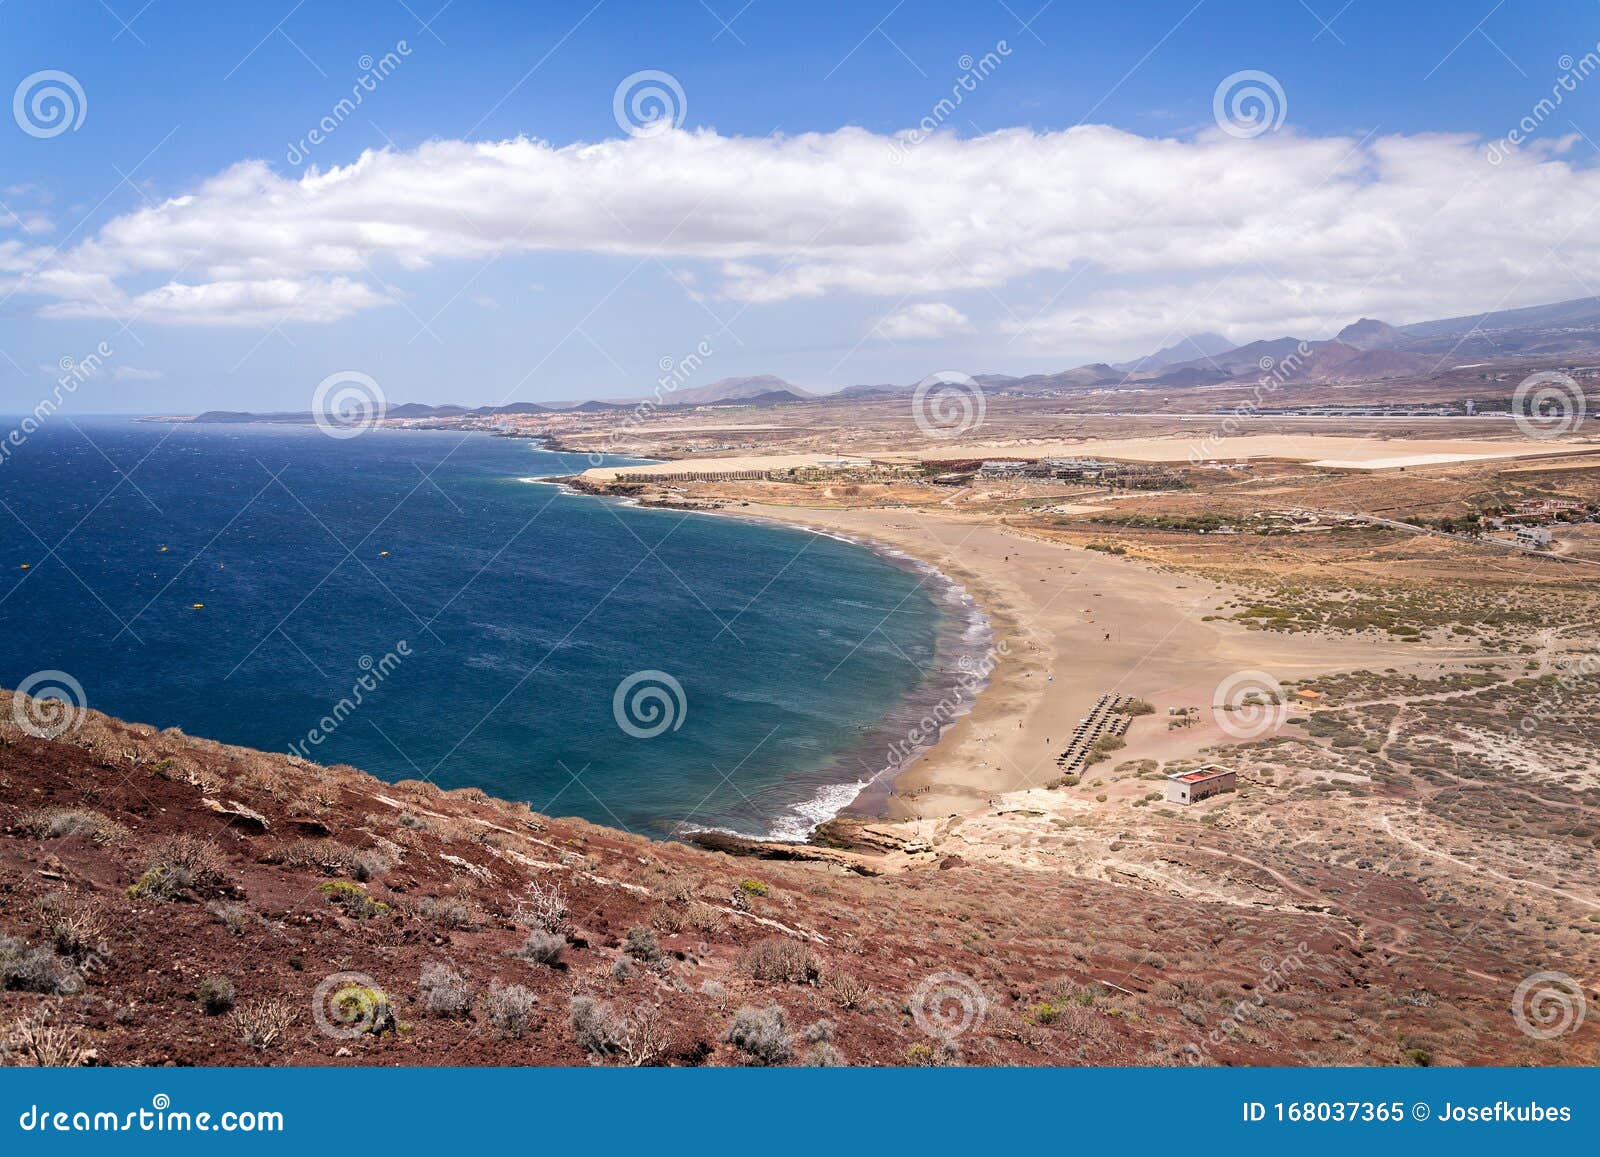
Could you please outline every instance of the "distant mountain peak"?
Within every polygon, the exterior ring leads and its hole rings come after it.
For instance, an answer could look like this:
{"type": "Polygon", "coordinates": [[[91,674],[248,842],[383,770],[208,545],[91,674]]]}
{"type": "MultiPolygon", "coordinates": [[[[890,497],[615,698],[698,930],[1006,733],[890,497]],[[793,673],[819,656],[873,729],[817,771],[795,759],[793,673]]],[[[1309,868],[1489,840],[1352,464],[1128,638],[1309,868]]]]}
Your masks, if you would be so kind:
{"type": "Polygon", "coordinates": [[[1139,373],[1157,371],[1173,365],[1203,359],[1235,349],[1235,343],[1216,333],[1208,331],[1186,336],[1174,343],[1146,356],[1112,367],[1119,371],[1139,373]]]}
{"type": "Polygon", "coordinates": [[[1401,331],[1385,322],[1369,318],[1362,318],[1341,329],[1335,340],[1362,350],[1386,349],[1392,348],[1401,342],[1403,338],[1401,331]]]}
{"type": "Polygon", "coordinates": [[[794,401],[812,397],[810,392],[770,373],[719,379],[705,386],[676,390],[667,396],[666,405],[701,405],[761,399],[771,395],[790,395],[794,401]]]}

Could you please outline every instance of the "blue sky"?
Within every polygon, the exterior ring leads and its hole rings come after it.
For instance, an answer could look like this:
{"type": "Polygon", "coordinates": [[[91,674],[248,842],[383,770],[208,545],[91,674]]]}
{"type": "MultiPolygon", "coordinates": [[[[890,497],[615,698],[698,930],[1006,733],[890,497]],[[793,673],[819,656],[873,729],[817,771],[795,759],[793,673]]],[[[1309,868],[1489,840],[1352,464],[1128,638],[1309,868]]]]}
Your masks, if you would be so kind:
{"type": "Polygon", "coordinates": [[[68,73],[84,94],[81,126],[38,136],[0,117],[0,410],[30,410],[68,359],[113,350],[73,404],[84,412],[305,407],[316,382],[339,370],[370,373],[392,400],[489,402],[638,394],[701,340],[715,350],[696,380],[769,371],[811,388],[914,379],[940,369],[1026,373],[1139,352],[1183,331],[1217,327],[1236,340],[1341,324],[1369,311],[1396,321],[1586,293],[1600,77],[1578,77],[1553,111],[1531,112],[1600,40],[1600,4],[1585,0],[1538,3],[1245,2],[781,4],[773,2],[523,4],[385,0],[248,3],[10,0],[0,7],[0,75],[8,92],[43,69],[68,73]],[[682,93],[681,142],[628,136],[613,114],[618,83],[646,69],[669,73],[682,93]],[[1281,93],[1282,124],[1250,140],[1220,131],[1213,99],[1222,79],[1245,69],[1268,73],[1281,93]],[[319,144],[306,135],[386,52],[398,63],[319,144]],[[383,171],[330,192],[303,183],[377,148],[393,153],[383,171]],[[486,173],[472,146],[523,136],[540,144],[486,173]],[[949,114],[935,108],[986,54],[993,63],[949,114]],[[1485,154],[1531,114],[1536,123],[1505,164],[1485,154]],[[251,159],[264,164],[229,185],[218,176],[251,159]],[[930,118],[903,160],[891,151],[930,118]],[[1122,218],[1131,191],[1152,204],[1122,218]]]}

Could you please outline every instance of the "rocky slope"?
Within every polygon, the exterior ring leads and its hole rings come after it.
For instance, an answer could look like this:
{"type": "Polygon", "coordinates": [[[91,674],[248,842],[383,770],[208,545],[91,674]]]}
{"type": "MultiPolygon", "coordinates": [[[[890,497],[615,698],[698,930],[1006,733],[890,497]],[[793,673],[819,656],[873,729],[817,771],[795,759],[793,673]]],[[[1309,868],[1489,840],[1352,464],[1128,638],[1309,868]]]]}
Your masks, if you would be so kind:
{"type": "Polygon", "coordinates": [[[1244,902],[1197,902],[1140,881],[1122,885],[920,853],[906,870],[867,878],[842,863],[744,859],[533,814],[524,806],[414,781],[387,784],[348,767],[329,768],[83,713],[59,739],[39,739],[13,723],[12,696],[0,692],[0,1052],[8,1063],[193,1064],[799,1064],[1574,1063],[1588,1038],[1537,1048],[1510,1025],[1501,988],[1443,964],[1452,945],[1419,927],[1406,962],[1396,966],[1334,916],[1278,891],[1269,873],[1239,875],[1244,902]]]}

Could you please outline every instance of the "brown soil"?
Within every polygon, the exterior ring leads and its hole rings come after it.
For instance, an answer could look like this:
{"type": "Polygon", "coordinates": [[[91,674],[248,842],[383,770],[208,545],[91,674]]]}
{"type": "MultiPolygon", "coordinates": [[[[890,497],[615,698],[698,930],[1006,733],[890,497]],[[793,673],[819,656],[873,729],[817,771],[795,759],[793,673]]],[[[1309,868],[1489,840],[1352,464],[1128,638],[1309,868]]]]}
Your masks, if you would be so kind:
{"type": "Polygon", "coordinates": [[[0,932],[0,958],[43,947],[48,984],[7,971],[12,990],[0,992],[0,1028],[10,1060],[28,1062],[25,1026],[53,1025],[79,1061],[131,1065],[628,1063],[620,1051],[596,1057],[575,1039],[568,1001],[587,993],[636,1024],[653,1009],[665,1031],[651,1064],[742,1064],[749,1056],[722,1038],[738,1008],[782,1007],[796,1062],[1026,1064],[1230,1063],[1593,1063],[1597,1033],[1592,1026],[1554,1042],[1533,1042],[1509,1021],[1507,981],[1524,973],[1524,962],[1479,945],[1461,962],[1448,927],[1475,914],[1434,904],[1427,919],[1410,910],[1416,888],[1347,869],[1339,879],[1290,861],[1269,869],[1228,848],[1174,844],[1167,858],[1222,871],[1245,900],[1212,901],[1136,880],[1123,884],[943,856],[899,874],[864,879],[836,865],[745,860],[532,813],[474,790],[443,792],[417,781],[389,785],[348,767],[325,768],[88,714],[58,741],[32,738],[11,725],[10,695],[0,700],[0,932]],[[393,1009],[394,1029],[340,1038],[320,1030],[312,1006],[319,983],[339,972],[364,973],[393,1009]],[[246,1044],[237,1012],[208,1011],[198,995],[209,977],[229,979],[238,1011],[277,1000],[291,1019],[282,1038],[259,1050],[246,1044]],[[553,967],[513,955],[537,924],[528,905],[553,884],[570,910],[562,959],[553,967]],[[428,1011],[418,979],[429,964],[448,964],[470,983],[470,1008],[456,1015],[428,1011]],[[491,1021],[493,981],[524,986],[536,999],[523,1036],[505,1037],[491,1021]],[[965,998],[938,1007],[965,1030],[948,1044],[929,1031],[921,985],[965,998]],[[194,874],[151,874],[177,836],[193,836],[213,857],[189,855],[194,874]],[[1357,926],[1321,898],[1360,885],[1372,919],[1357,926]],[[92,812],[69,824],[50,808],[92,812]],[[831,1037],[832,1053],[807,1039],[831,1037]]]}

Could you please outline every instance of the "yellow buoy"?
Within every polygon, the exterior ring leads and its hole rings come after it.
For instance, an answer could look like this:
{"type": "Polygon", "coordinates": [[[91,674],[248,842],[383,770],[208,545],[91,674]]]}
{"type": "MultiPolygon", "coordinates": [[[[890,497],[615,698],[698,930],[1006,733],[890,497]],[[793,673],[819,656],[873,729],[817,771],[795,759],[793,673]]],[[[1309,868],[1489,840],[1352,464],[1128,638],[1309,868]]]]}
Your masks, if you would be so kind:
{"type": "Polygon", "coordinates": [[[31,569],[31,564],[24,563],[20,564],[20,569],[25,570],[31,569]]]}
{"type": "Polygon", "coordinates": [[[159,549],[162,553],[168,552],[170,548],[166,545],[162,545],[159,549]]]}
{"type": "Polygon", "coordinates": [[[386,549],[385,551],[380,551],[379,554],[380,557],[388,557],[389,553],[386,549]]]}
{"type": "Polygon", "coordinates": [[[204,608],[204,604],[200,602],[196,602],[192,604],[192,609],[198,610],[204,608]]]}

